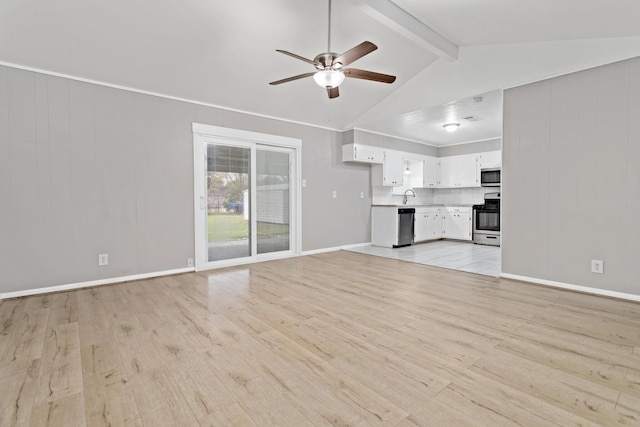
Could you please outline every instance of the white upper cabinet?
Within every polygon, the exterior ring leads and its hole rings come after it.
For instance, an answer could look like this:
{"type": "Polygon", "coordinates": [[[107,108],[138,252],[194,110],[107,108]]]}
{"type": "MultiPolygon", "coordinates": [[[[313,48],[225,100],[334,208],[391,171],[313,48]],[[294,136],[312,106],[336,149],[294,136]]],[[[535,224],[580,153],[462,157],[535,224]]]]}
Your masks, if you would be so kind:
{"type": "Polygon", "coordinates": [[[426,157],[423,162],[423,183],[422,187],[427,188],[437,188],[438,184],[439,171],[438,158],[432,157],[426,157]]]}
{"type": "Polygon", "coordinates": [[[372,164],[372,185],[377,186],[386,186],[399,187],[403,186],[404,180],[404,165],[403,152],[391,150],[385,150],[382,165],[376,164],[372,164]]]}
{"type": "Polygon", "coordinates": [[[457,174],[457,169],[458,165],[456,160],[454,156],[439,158],[438,163],[439,167],[438,174],[437,187],[454,187],[456,182],[457,174]]]}
{"type": "Polygon", "coordinates": [[[493,151],[480,153],[477,155],[478,159],[478,168],[493,168],[501,166],[501,151],[499,150],[497,151],[493,151]]]}
{"type": "Polygon", "coordinates": [[[475,187],[480,185],[477,172],[477,156],[474,154],[470,154],[466,155],[456,156],[458,159],[458,166],[457,183],[456,183],[458,187],[475,187]]]}
{"type": "Polygon", "coordinates": [[[438,187],[443,188],[450,188],[473,187],[479,186],[477,170],[477,159],[475,154],[468,154],[466,155],[452,156],[439,158],[440,167],[439,172],[438,187]]]}
{"type": "Polygon", "coordinates": [[[398,187],[393,191],[400,195],[408,188],[453,188],[480,187],[480,168],[499,167],[501,162],[501,151],[495,151],[472,154],[457,155],[439,158],[385,149],[377,147],[351,143],[342,146],[343,161],[362,162],[372,164],[372,185],[398,187]],[[407,168],[410,173],[406,174],[407,168]]]}
{"type": "Polygon", "coordinates": [[[403,185],[404,175],[404,161],[402,152],[394,151],[384,151],[383,170],[383,186],[399,186],[403,185]]]}
{"type": "Polygon", "coordinates": [[[369,163],[375,163],[382,164],[384,159],[384,149],[377,147],[352,143],[350,144],[346,144],[342,146],[342,161],[349,161],[369,163]]]}

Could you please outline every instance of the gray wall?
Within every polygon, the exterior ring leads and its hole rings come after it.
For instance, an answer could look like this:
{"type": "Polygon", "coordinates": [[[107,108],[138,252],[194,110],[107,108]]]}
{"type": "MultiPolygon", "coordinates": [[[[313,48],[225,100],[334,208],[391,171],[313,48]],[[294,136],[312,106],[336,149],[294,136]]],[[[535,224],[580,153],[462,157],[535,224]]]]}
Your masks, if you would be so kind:
{"type": "Polygon", "coordinates": [[[631,294],[640,295],[640,228],[638,223],[640,202],[640,57],[504,91],[503,169],[503,272],[518,275],[631,294]],[[604,260],[604,275],[590,273],[591,259],[604,260]]]}
{"type": "Polygon", "coordinates": [[[151,96],[0,66],[0,289],[0,293],[183,268],[194,255],[193,220],[193,138],[191,128],[193,122],[286,136],[302,139],[302,176],[308,184],[302,193],[302,250],[311,250],[370,241],[370,168],[341,162],[342,135],[338,132],[151,96]],[[97,267],[97,253],[109,253],[109,267],[97,267]],[[330,197],[333,190],[339,191],[337,200],[330,197]],[[365,199],[358,198],[361,191],[365,191],[365,199]]]}
{"type": "Polygon", "coordinates": [[[443,157],[476,153],[501,150],[501,139],[499,138],[489,140],[473,142],[442,147],[438,148],[438,157],[443,157]]]}

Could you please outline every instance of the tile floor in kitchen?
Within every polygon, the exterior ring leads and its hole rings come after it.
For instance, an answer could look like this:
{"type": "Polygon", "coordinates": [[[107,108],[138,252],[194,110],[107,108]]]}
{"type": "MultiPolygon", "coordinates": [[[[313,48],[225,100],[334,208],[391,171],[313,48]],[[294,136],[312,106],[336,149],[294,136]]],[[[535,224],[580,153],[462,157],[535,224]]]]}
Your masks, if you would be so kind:
{"type": "Polygon", "coordinates": [[[397,259],[428,265],[492,276],[499,276],[501,269],[501,252],[500,247],[480,245],[464,242],[440,240],[431,242],[421,243],[399,248],[389,248],[370,246],[348,249],[354,252],[397,259]]]}

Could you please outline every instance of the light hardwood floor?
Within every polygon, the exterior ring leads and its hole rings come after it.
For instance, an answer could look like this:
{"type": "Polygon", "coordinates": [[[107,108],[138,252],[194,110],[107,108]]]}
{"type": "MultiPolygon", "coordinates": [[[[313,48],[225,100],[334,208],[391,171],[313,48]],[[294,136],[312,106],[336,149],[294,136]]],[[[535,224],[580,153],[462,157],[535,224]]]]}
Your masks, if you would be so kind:
{"type": "Polygon", "coordinates": [[[640,425],[640,304],[582,294],[345,251],[341,251],[198,273],[193,273],[67,292],[0,301],[0,426],[227,426],[349,426],[531,426],[640,425]]]}

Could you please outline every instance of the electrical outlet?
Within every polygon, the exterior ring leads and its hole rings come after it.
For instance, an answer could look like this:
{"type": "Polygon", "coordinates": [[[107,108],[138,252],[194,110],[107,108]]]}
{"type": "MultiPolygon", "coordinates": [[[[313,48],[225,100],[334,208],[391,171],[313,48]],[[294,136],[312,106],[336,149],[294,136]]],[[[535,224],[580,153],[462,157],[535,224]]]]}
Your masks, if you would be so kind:
{"type": "Polygon", "coordinates": [[[192,258],[188,258],[188,259],[187,263],[188,267],[194,267],[194,259],[192,258]]]}
{"type": "Polygon", "coordinates": [[[108,258],[108,254],[99,254],[98,257],[98,266],[107,266],[109,262],[108,258]]]}
{"type": "Polygon", "coordinates": [[[337,198],[337,191],[334,190],[332,193],[332,197],[335,198],[337,198]]]}
{"type": "Polygon", "coordinates": [[[302,187],[305,188],[307,187],[307,181],[306,179],[302,179],[302,187]]]}
{"type": "Polygon", "coordinates": [[[603,274],[603,260],[592,260],[591,263],[591,271],[592,273],[603,274]]]}
{"type": "Polygon", "coordinates": [[[364,192],[360,192],[360,198],[363,199],[364,199],[364,192]]]}

